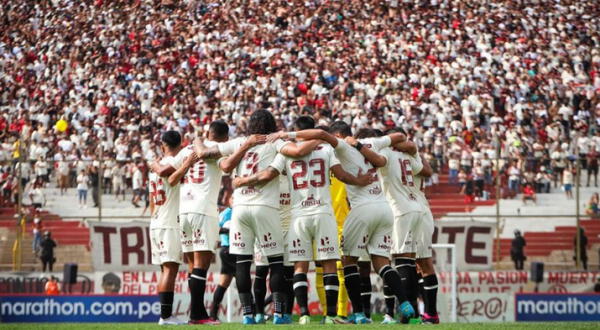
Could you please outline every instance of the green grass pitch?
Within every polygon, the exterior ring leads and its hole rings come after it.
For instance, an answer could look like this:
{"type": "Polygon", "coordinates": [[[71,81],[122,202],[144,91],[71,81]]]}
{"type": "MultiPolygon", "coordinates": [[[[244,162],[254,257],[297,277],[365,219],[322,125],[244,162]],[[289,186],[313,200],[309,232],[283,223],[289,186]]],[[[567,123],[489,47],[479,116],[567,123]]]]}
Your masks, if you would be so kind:
{"type": "MultiPolygon", "coordinates": [[[[309,329],[315,329],[356,327],[362,330],[397,328],[407,328],[415,329],[421,327],[430,327],[437,330],[453,329],[480,329],[493,330],[516,329],[549,329],[553,328],[574,330],[581,329],[598,329],[600,324],[590,322],[586,323],[582,322],[554,322],[552,323],[462,323],[433,325],[382,325],[378,324],[364,325],[326,325],[314,324],[303,326],[297,324],[289,325],[262,325],[242,326],[241,324],[233,323],[209,327],[215,329],[231,330],[245,328],[259,330],[284,329],[296,328],[309,329]]],[[[88,323],[58,324],[47,323],[41,324],[23,323],[25,324],[0,324],[0,329],[45,329],[49,330],[60,329],[85,330],[98,329],[169,329],[174,326],[159,326],[155,324],[143,323],[104,323],[92,324],[88,323]]]]}

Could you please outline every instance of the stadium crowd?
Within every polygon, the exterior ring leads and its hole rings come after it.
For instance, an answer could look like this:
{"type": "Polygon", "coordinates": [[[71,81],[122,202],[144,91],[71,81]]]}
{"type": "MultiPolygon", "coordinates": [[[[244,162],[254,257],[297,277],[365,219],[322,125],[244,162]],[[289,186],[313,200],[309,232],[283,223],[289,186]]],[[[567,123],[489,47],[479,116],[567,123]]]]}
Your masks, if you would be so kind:
{"type": "Polygon", "coordinates": [[[513,197],[529,182],[539,194],[562,185],[567,193],[574,181],[573,164],[577,157],[596,186],[600,145],[597,117],[600,107],[600,3],[595,0],[508,0],[504,1],[474,0],[279,1],[269,0],[143,1],[73,0],[14,1],[0,0],[0,134],[3,195],[8,200],[15,187],[19,168],[24,181],[45,184],[53,171],[60,188],[77,187],[81,201],[86,199],[88,185],[102,179],[107,192],[118,193],[129,187],[136,192],[136,205],[145,190],[146,162],[155,159],[160,145],[160,133],[172,129],[179,130],[187,142],[204,133],[212,120],[223,119],[230,125],[232,137],[245,133],[249,116],[255,109],[268,109],[284,130],[300,115],[311,114],[321,126],[340,118],[351,124],[355,133],[362,128],[386,129],[398,126],[408,131],[436,172],[447,167],[452,181],[468,187],[481,197],[492,182],[497,146],[500,152],[505,197],[513,197]],[[69,124],[63,133],[55,125],[61,118],[69,124]],[[98,178],[99,157],[105,158],[102,178],[98,178]],[[13,166],[20,155],[31,162],[13,166]]]}

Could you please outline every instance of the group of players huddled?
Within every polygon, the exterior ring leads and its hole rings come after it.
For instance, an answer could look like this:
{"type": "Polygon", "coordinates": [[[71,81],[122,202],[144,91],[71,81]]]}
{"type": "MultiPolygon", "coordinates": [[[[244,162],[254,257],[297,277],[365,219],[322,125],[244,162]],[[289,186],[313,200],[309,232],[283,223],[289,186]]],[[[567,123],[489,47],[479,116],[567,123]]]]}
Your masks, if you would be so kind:
{"type": "Polygon", "coordinates": [[[245,324],[264,323],[263,311],[257,309],[252,292],[251,265],[254,260],[270,273],[269,284],[272,295],[274,324],[290,324],[294,300],[300,306],[299,324],[310,324],[307,275],[310,261],[318,262],[323,270],[323,284],[325,295],[325,324],[370,323],[363,296],[359,261],[369,261],[383,280],[387,312],[383,323],[398,323],[394,317],[396,300],[398,317],[403,323],[418,316],[417,293],[420,289],[425,307],[419,318],[424,323],[439,323],[436,307],[437,280],[432,261],[433,218],[423,191],[423,180],[432,174],[431,167],[419,156],[416,146],[399,130],[391,130],[385,134],[375,131],[363,131],[353,137],[349,124],[339,121],[326,128],[315,128],[315,120],[308,116],[299,117],[294,124],[295,132],[278,132],[274,117],[267,110],[256,110],[249,119],[248,136],[229,140],[229,127],[223,120],[210,123],[207,139],[198,139],[186,147],[181,147],[181,136],[174,130],[162,134],[163,157],[151,166],[152,172],[149,179],[152,211],[151,234],[153,264],[161,265],[162,272],[158,288],[161,306],[160,324],[219,324],[216,314],[226,286],[219,286],[215,295],[213,310],[209,316],[204,305],[206,275],[218,243],[220,231],[217,204],[223,173],[232,173],[234,191],[228,237],[229,253],[221,253],[223,267],[234,273],[245,324]],[[190,321],[185,323],[172,315],[175,277],[184,252],[189,267],[190,321]],[[351,208],[344,222],[341,239],[338,235],[330,191],[331,180],[338,180],[346,184],[347,198],[351,208]],[[347,318],[337,316],[339,281],[336,262],[343,264],[343,277],[353,313],[347,318]]]}

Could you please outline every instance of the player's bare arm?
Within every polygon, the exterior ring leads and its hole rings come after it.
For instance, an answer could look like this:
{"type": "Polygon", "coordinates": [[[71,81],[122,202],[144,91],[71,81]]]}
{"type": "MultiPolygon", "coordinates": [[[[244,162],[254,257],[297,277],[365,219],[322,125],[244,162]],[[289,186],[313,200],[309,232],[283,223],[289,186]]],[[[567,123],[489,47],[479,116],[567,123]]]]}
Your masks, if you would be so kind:
{"type": "Polygon", "coordinates": [[[297,132],[279,132],[269,135],[268,141],[274,139],[273,141],[278,138],[285,139],[289,139],[312,140],[321,140],[330,144],[334,148],[337,146],[338,142],[336,137],[323,130],[319,129],[308,129],[297,132]]]}
{"type": "Polygon", "coordinates": [[[272,167],[269,167],[255,174],[249,176],[243,177],[237,177],[233,180],[232,184],[234,188],[236,188],[244,186],[263,185],[267,183],[276,178],[280,174],[277,170],[272,167]]]}
{"type": "Polygon", "coordinates": [[[394,145],[408,141],[407,140],[407,138],[405,134],[399,132],[395,132],[397,133],[394,133],[387,135],[390,139],[391,142],[390,145],[394,145]]]}
{"type": "Polygon", "coordinates": [[[429,163],[425,158],[421,157],[421,159],[423,166],[421,170],[418,174],[419,176],[428,178],[432,176],[433,174],[433,170],[429,163]]]}
{"type": "Polygon", "coordinates": [[[216,145],[211,147],[206,147],[203,142],[203,139],[197,137],[194,141],[193,145],[194,151],[198,158],[201,159],[217,159],[221,157],[222,157],[221,153],[216,145]]]}
{"type": "Polygon", "coordinates": [[[322,143],[322,140],[311,140],[301,144],[291,143],[286,144],[280,151],[283,155],[293,158],[300,158],[305,156],[314,151],[317,146],[322,143]]]}
{"type": "Polygon", "coordinates": [[[347,137],[345,140],[348,144],[357,149],[365,158],[368,161],[375,167],[381,167],[385,166],[387,162],[386,158],[377,153],[369,148],[362,145],[358,140],[353,137],[347,137]]]}
{"type": "Polygon", "coordinates": [[[347,184],[361,186],[365,186],[370,184],[375,181],[375,177],[370,173],[361,174],[360,170],[357,176],[352,175],[344,170],[340,164],[331,167],[331,170],[337,179],[347,184]]]}
{"type": "Polygon", "coordinates": [[[157,161],[153,161],[149,166],[150,170],[157,174],[160,177],[167,177],[171,175],[176,170],[170,165],[162,165],[157,161]]]}
{"type": "Polygon", "coordinates": [[[242,146],[238,149],[232,154],[228,157],[219,163],[219,166],[224,173],[229,173],[238,166],[247,151],[253,147],[257,145],[262,144],[266,142],[266,135],[255,134],[248,137],[242,146]]]}
{"type": "Polygon", "coordinates": [[[168,182],[170,186],[174,186],[178,184],[181,180],[190,167],[194,165],[199,159],[196,153],[191,153],[184,161],[181,167],[171,174],[168,179],[168,182]]]}
{"type": "Polygon", "coordinates": [[[408,140],[396,144],[392,143],[392,144],[396,150],[409,154],[412,156],[415,156],[417,152],[417,146],[414,142],[408,140]]]}

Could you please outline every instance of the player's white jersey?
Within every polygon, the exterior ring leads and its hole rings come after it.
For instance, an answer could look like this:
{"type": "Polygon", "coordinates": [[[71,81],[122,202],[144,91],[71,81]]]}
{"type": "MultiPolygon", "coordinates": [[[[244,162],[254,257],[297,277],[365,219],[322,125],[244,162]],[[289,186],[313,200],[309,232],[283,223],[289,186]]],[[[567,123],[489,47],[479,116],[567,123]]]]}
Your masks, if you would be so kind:
{"type": "MultiPolygon", "coordinates": [[[[178,229],[179,225],[177,220],[179,209],[179,198],[180,188],[179,184],[172,187],[168,183],[167,178],[161,178],[155,172],[150,172],[149,177],[149,196],[152,200],[154,205],[154,211],[151,218],[150,228],[155,229],[175,228],[178,229]]],[[[169,156],[163,158],[160,162],[161,165],[167,165],[174,166],[176,158],[169,156]]]]}
{"type": "MultiPolygon", "coordinates": [[[[346,171],[357,176],[359,171],[364,174],[368,172],[372,173],[376,173],[376,168],[369,162],[365,158],[357,149],[351,146],[342,139],[338,139],[338,144],[335,149],[335,153],[337,157],[346,171]]],[[[346,185],[348,199],[351,207],[357,207],[364,204],[382,202],[387,202],[383,193],[379,182],[376,181],[366,186],[362,186],[346,185]]],[[[390,145],[391,139],[387,136],[376,138],[361,139],[360,141],[364,146],[372,149],[377,152],[390,145]]]]}
{"type": "Polygon", "coordinates": [[[292,217],[307,216],[323,213],[328,213],[333,214],[333,210],[331,201],[329,169],[334,166],[340,164],[334,153],[333,149],[328,145],[319,145],[313,152],[301,158],[291,158],[278,154],[271,166],[281,173],[286,172],[291,193],[292,217]]]}
{"type": "MultiPolygon", "coordinates": [[[[242,160],[235,169],[236,176],[248,176],[259,172],[267,168],[273,161],[278,153],[288,142],[282,140],[278,140],[273,143],[262,144],[254,146],[246,152],[242,160]]],[[[279,209],[279,180],[273,180],[262,186],[250,186],[240,187],[234,190],[233,200],[234,206],[241,205],[258,205],[267,206],[279,209]]],[[[244,144],[247,138],[243,137],[226,142],[218,144],[219,151],[224,157],[232,154],[244,144]]]]}
{"type": "MultiPolygon", "coordinates": [[[[427,212],[430,207],[424,192],[424,184],[425,178],[419,175],[414,175],[414,185],[411,190],[412,190],[418,201],[423,210],[423,211],[427,212]]],[[[423,168],[422,159],[418,153],[414,156],[409,156],[411,163],[412,168],[423,168]]]]}
{"type": "Polygon", "coordinates": [[[280,200],[279,201],[279,210],[281,221],[283,231],[288,231],[290,226],[291,218],[291,195],[288,181],[287,176],[282,173],[279,177],[280,200]]]}
{"type": "MultiPolygon", "coordinates": [[[[218,218],[218,208],[217,201],[221,183],[222,173],[219,168],[217,160],[208,159],[204,160],[200,160],[191,167],[181,179],[180,187],[180,214],[191,213],[202,214],[218,218]]],[[[193,151],[193,146],[189,145],[180,151],[176,157],[175,169],[181,167],[184,161],[193,151]]],[[[206,141],[205,145],[209,147],[216,145],[215,141],[206,141]]]]}
{"type": "Polygon", "coordinates": [[[413,190],[412,190],[415,185],[414,176],[420,172],[422,168],[422,162],[419,168],[417,164],[412,164],[409,155],[389,148],[385,148],[379,153],[387,159],[386,165],[378,169],[378,175],[382,188],[395,216],[400,216],[407,213],[414,212],[420,212],[422,209],[413,190]]]}

